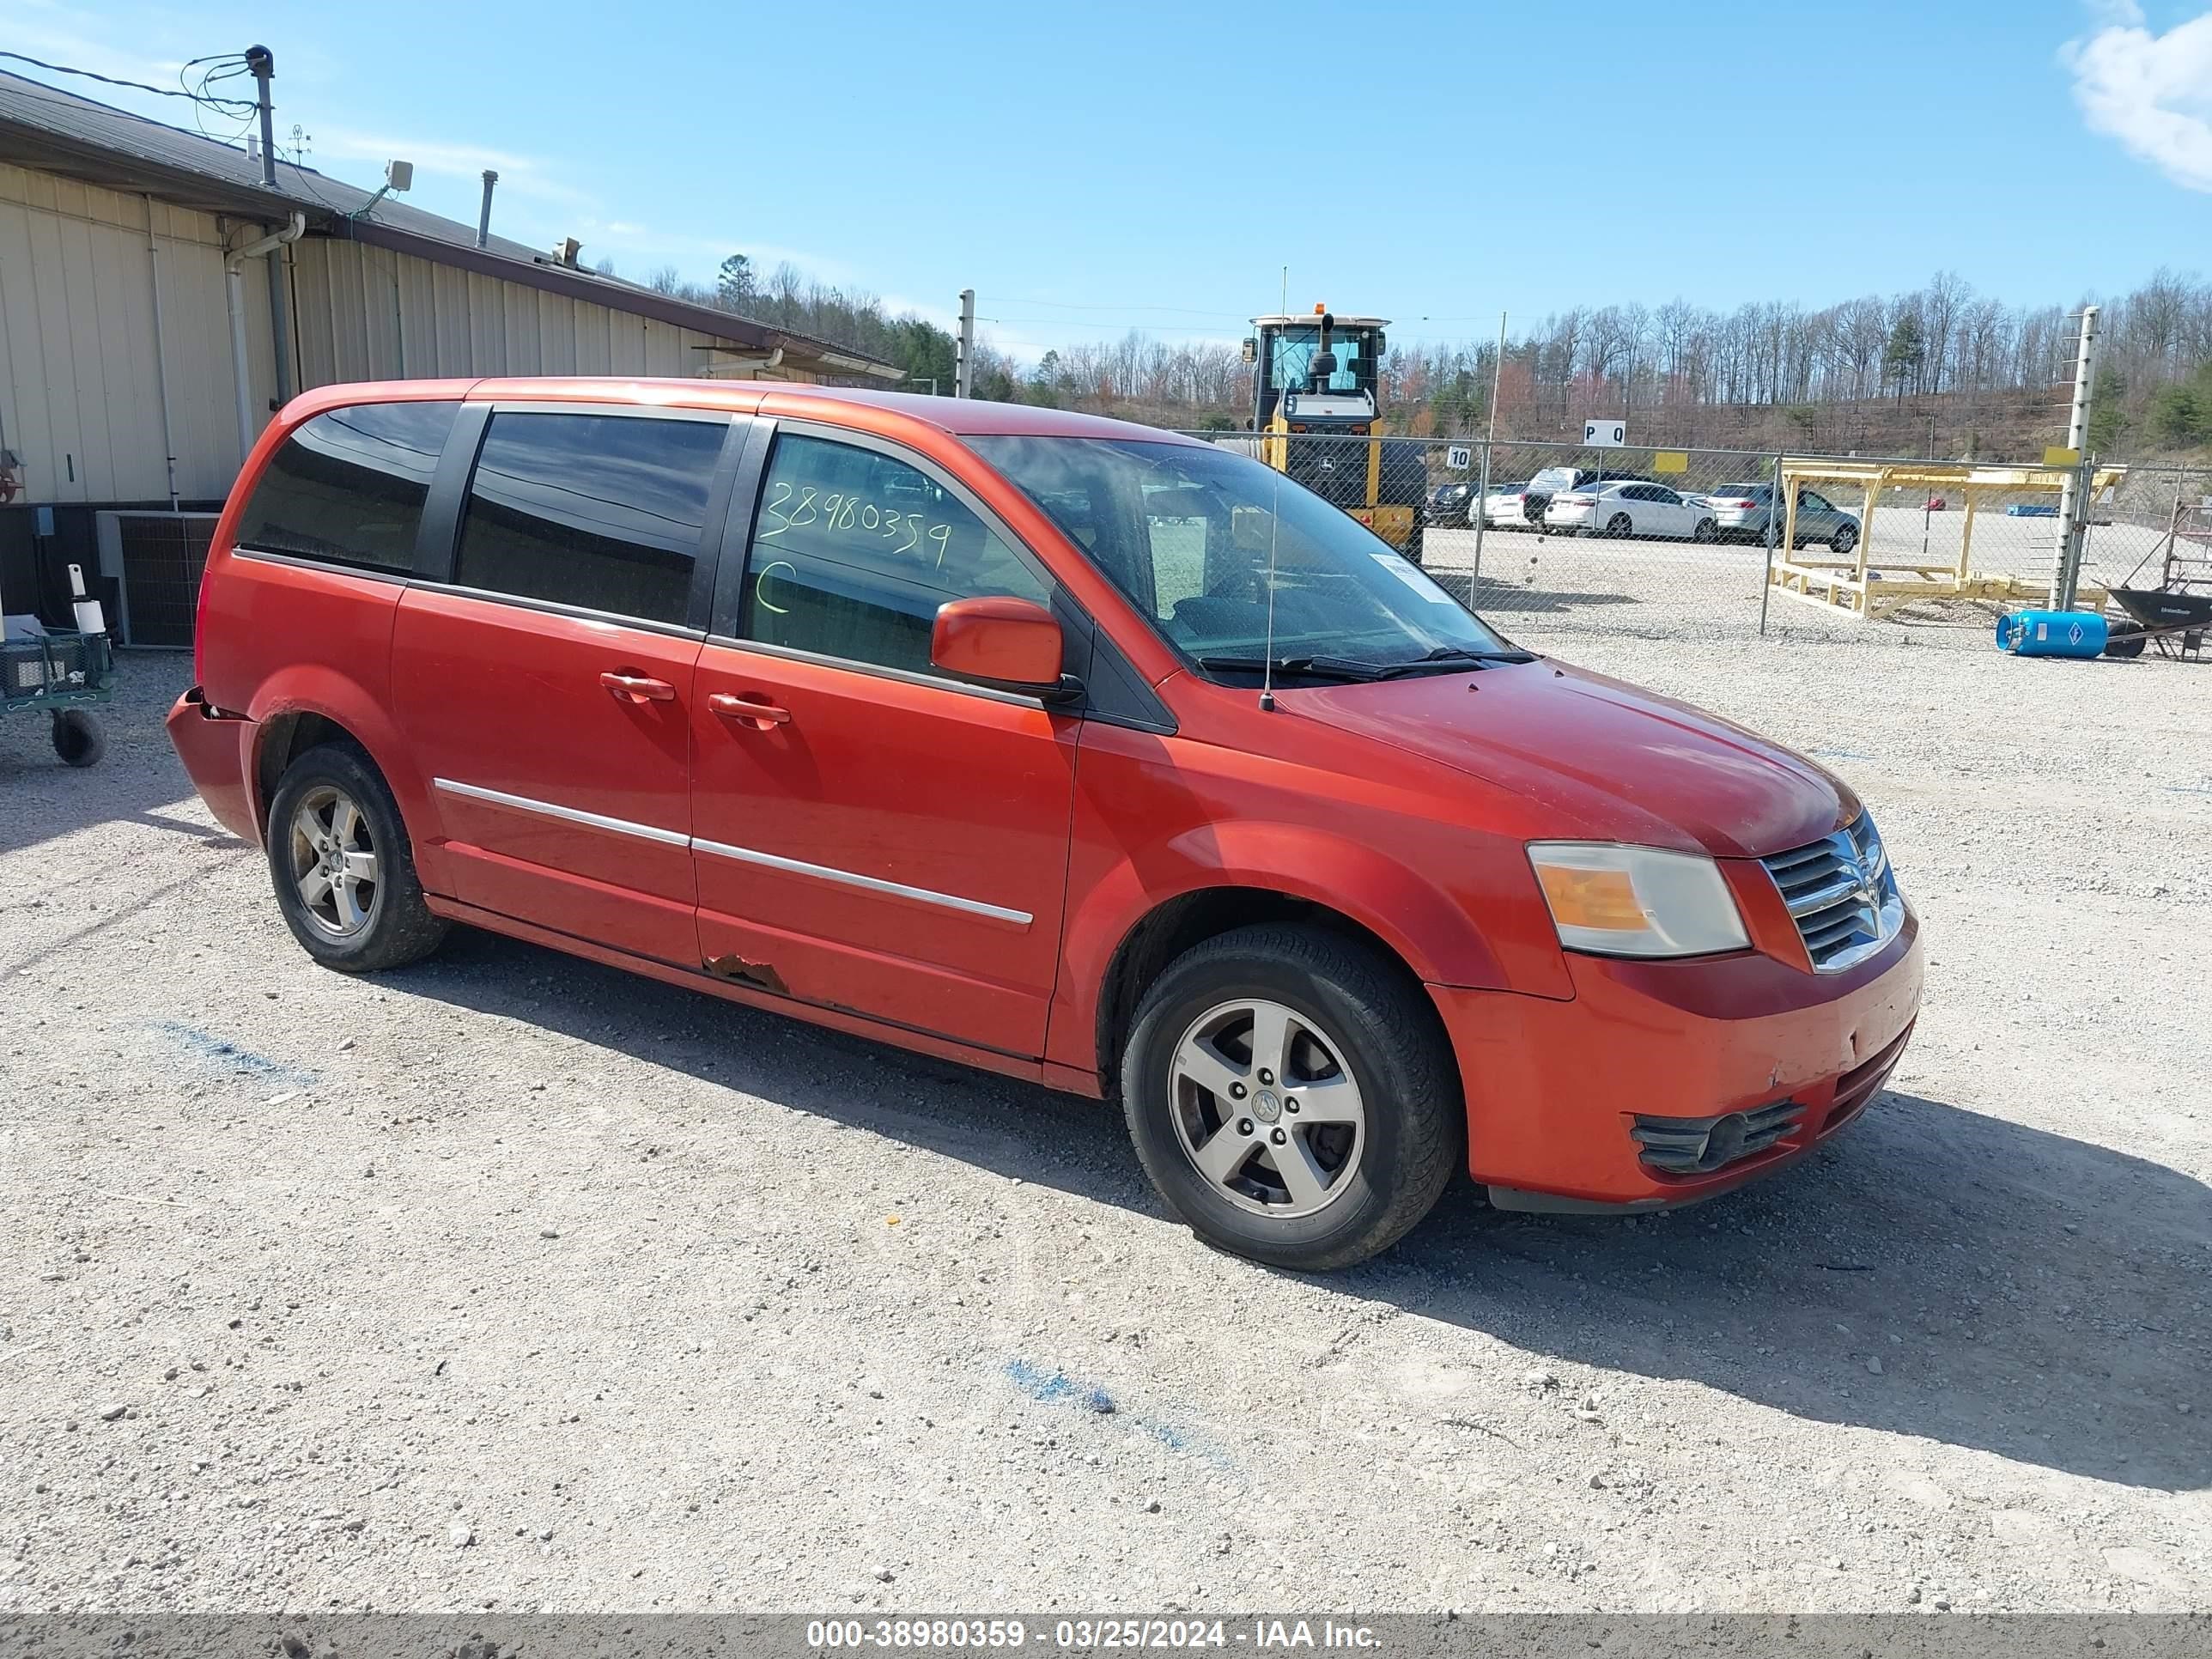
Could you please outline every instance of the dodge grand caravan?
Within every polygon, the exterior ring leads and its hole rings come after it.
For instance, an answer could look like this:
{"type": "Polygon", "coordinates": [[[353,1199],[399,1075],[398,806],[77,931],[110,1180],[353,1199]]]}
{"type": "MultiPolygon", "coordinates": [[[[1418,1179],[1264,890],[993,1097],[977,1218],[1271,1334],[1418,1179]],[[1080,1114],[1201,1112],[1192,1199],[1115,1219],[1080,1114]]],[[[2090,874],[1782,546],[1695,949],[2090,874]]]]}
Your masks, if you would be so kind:
{"type": "Polygon", "coordinates": [[[340,971],[386,970],[423,957],[463,922],[871,1038],[1121,1103],[1139,1158],[1171,1211],[1218,1246],[1298,1269],[1343,1267],[1384,1249],[1421,1218],[1462,1164],[1501,1206],[1634,1211],[1707,1198],[1800,1156],[1868,1104],[1905,1048],[1922,994],[1917,931],[1870,817],[1845,786],[1806,759],[1692,708],[1516,648],[1347,516],[1249,459],[1156,430],[1053,410],[757,383],[515,380],[331,386],[294,401],[260,440],[217,526],[199,600],[196,684],[168,717],[173,742],[217,818],[266,849],[278,907],[307,952],[340,971]]]}

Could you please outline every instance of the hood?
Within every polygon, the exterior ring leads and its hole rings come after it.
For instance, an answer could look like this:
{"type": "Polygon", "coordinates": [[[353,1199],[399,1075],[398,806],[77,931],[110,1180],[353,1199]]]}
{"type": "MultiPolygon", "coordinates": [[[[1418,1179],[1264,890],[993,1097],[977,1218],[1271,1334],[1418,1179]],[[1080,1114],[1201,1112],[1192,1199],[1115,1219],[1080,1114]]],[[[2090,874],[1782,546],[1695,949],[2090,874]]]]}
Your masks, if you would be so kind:
{"type": "Polygon", "coordinates": [[[1717,717],[1626,684],[1542,660],[1480,671],[1316,690],[1298,700],[1298,711],[1360,738],[1391,747],[1485,781],[1560,815],[1560,838],[1596,839],[1701,851],[1717,856],[1763,856],[1809,842],[1856,817],[1860,803],[1846,784],[1800,755],[1717,717]]]}

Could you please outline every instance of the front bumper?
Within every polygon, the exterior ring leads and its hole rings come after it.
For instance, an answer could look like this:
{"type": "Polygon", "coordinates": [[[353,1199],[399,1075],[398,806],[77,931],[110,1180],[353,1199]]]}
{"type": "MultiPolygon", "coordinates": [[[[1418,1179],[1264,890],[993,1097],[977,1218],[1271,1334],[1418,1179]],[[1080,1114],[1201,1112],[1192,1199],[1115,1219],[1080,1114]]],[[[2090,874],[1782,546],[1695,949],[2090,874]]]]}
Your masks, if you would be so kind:
{"type": "Polygon", "coordinates": [[[191,781],[217,821],[244,842],[258,844],[259,832],[250,783],[255,723],[243,716],[219,710],[208,703],[202,688],[195,686],[180,696],[165,721],[168,735],[191,781]]]}
{"type": "Polygon", "coordinates": [[[1818,975],[1753,951],[1690,962],[1637,962],[1569,954],[1571,1000],[1430,986],[1458,1056],[1468,1113],[1469,1172],[1508,1208],[1653,1210],[1695,1201],[1732,1188],[1793,1160],[1852,1118],[1879,1090],[1904,1051],[1921,1002],[1923,968],[1917,921],[1908,911],[1904,928],[1884,951],[1844,975],[1818,975]],[[1714,1157],[1723,1158],[1746,1136],[1753,1149],[1707,1170],[1683,1172],[1683,1147],[1711,1124],[1714,1157]]]}

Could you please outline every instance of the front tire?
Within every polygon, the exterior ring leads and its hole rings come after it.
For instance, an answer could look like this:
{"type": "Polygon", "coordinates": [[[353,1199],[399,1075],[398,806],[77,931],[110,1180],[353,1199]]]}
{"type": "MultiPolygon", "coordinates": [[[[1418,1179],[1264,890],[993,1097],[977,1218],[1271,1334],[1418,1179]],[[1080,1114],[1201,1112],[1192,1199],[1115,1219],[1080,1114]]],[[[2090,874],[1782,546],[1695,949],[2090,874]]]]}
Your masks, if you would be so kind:
{"type": "Polygon", "coordinates": [[[322,965],[346,973],[374,972],[403,966],[428,956],[443,940],[448,924],[429,912],[412,860],[411,848],[394,797],[367,757],[348,744],[327,744],[311,749],[294,761],[283,775],[270,806],[265,836],[274,890],[285,921],[302,948],[322,965]]]}
{"type": "Polygon", "coordinates": [[[1455,1063],[1433,1010],[1397,965],[1362,944],[1310,927],[1268,925],[1241,928],[1197,945],[1171,963],[1144,998],[1122,1055],[1121,1093],[1137,1155],[1168,1206],[1209,1244],[1278,1267],[1311,1273],[1349,1267],[1388,1249],[1428,1213],[1462,1160],[1466,1120],[1455,1063]]]}

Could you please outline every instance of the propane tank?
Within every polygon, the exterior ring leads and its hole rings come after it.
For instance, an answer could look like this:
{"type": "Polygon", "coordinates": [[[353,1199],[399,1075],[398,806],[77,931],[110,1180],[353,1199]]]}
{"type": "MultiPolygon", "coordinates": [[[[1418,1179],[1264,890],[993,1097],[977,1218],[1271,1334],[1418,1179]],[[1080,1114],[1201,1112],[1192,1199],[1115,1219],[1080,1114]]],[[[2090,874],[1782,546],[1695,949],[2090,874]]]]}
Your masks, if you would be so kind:
{"type": "Polygon", "coordinates": [[[106,630],[103,611],[99,602],[88,596],[81,565],[71,563],[67,568],[72,593],[75,623],[78,631],[90,635],[104,634],[106,630]]]}

